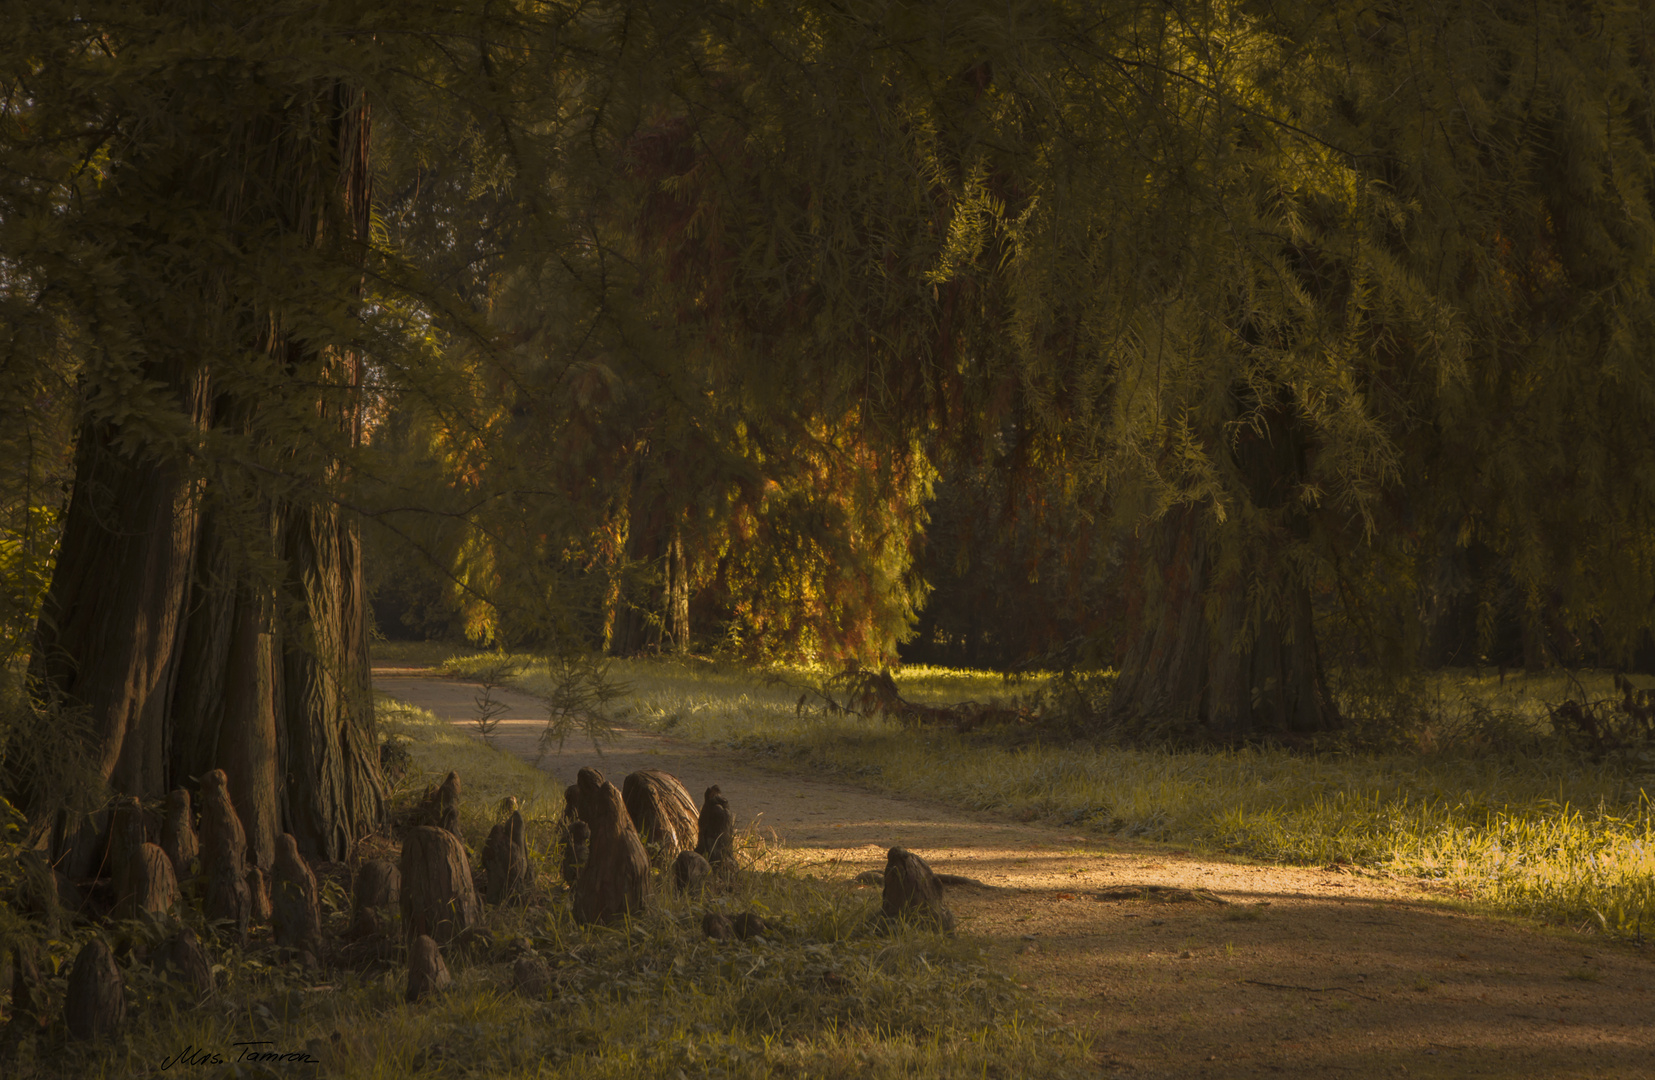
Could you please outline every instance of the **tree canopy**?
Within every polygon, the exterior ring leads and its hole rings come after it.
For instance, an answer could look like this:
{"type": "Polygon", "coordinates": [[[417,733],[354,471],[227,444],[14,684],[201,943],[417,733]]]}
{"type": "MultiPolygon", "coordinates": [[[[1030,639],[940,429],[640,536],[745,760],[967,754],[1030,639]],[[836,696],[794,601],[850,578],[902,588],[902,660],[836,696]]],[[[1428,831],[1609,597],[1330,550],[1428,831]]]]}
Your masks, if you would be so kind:
{"type": "MultiPolygon", "coordinates": [[[[5,655],[28,666],[34,700],[87,717],[90,756],[103,780],[143,793],[223,765],[315,850],[336,851],[375,811],[378,779],[365,694],[369,591],[384,620],[557,650],[720,649],[748,656],[1111,664],[1122,672],[1101,726],[1129,736],[1235,739],[1325,732],[1345,722],[1339,673],[1468,660],[1625,663],[1648,644],[1655,576],[1651,353],[1652,15],[1639,3],[1323,4],[1228,0],[1080,3],[562,2],[155,4],[32,4],[0,51],[1,566],[5,655]],[[280,782],[302,761],[316,785],[280,782]]],[[[12,747],[7,796],[29,804],[46,786],[12,747]]]]}

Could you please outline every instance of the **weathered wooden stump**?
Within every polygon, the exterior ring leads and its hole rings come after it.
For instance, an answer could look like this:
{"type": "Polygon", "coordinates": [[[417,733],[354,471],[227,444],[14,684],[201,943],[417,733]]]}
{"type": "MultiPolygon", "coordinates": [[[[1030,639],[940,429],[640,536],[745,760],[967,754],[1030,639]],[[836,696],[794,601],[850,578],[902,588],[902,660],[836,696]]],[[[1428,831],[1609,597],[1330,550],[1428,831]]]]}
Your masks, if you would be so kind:
{"type": "Polygon", "coordinates": [[[421,826],[410,830],[403,842],[400,867],[400,907],[408,934],[428,934],[437,942],[446,943],[477,924],[480,916],[480,905],[473,885],[469,863],[463,845],[449,831],[429,826],[421,826]]]}
{"type": "Polygon", "coordinates": [[[247,883],[246,844],[245,832],[229,795],[226,774],[222,769],[213,769],[202,778],[201,839],[202,871],[206,881],[204,910],[209,919],[230,921],[237,939],[244,942],[251,910],[251,901],[247,883]]]}
{"type": "Polygon", "coordinates": [[[686,850],[679,853],[672,867],[672,877],[675,885],[680,891],[691,892],[704,889],[712,875],[712,868],[706,859],[693,850],[686,850]]]}
{"type": "Polygon", "coordinates": [[[191,929],[185,928],[162,943],[151,956],[151,965],[156,972],[168,979],[180,982],[192,988],[199,996],[211,992],[214,987],[210,961],[200,940],[191,929]]]}
{"type": "Polygon", "coordinates": [[[578,924],[602,921],[644,909],[650,870],[648,858],[624,805],[621,793],[595,769],[583,768],[578,773],[579,818],[591,828],[590,854],[574,886],[573,915],[578,924]]]}
{"type": "Polygon", "coordinates": [[[409,946],[409,965],[406,1000],[412,1004],[430,993],[444,990],[451,985],[452,979],[436,941],[427,935],[418,935],[409,946]]]}
{"type": "Polygon", "coordinates": [[[706,789],[703,805],[698,816],[698,837],[696,850],[714,869],[724,871],[734,866],[734,847],[733,824],[728,802],[716,784],[706,789]]]}
{"type": "Polygon", "coordinates": [[[173,909],[180,900],[180,891],[171,861],[157,844],[142,843],[123,860],[122,876],[117,880],[116,889],[117,896],[116,915],[121,918],[136,918],[146,915],[164,915],[173,909]]]}
{"type": "Polygon", "coordinates": [[[72,1039],[84,1040],[113,1034],[125,1020],[124,981],[108,945],[100,938],[95,938],[84,946],[74,960],[69,977],[64,1009],[65,1021],[72,1039]]]}
{"type": "Polygon", "coordinates": [[[702,927],[705,935],[709,938],[719,941],[727,941],[732,939],[734,935],[734,929],[730,919],[721,913],[713,912],[708,912],[703,916],[702,927]]]}
{"type": "Polygon", "coordinates": [[[894,847],[888,851],[887,865],[884,874],[882,912],[889,918],[916,918],[933,922],[946,932],[954,930],[954,916],[944,903],[942,885],[922,858],[900,847],[894,847]]]}
{"type": "Polygon", "coordinates": [[[284,833],[277,839],[272,874],[272,924],[276,945],[302,953],[320,954],[321,926],[318,885],[313,872],[298,851],[296,840],[290,833],[284,833]]]}
{"type": "Polygon", "coordinates": [[[177,879],[182,882],[193,875],[200,852],[200,841],[192,823],[191,799],[188,790],[180,788],[169,793],[166,803],[166,810],[160,838],[160,846],[173,865],[177,879]]]}
{"type": "Polygon", "coordinates": [[[493,827],[484,848],[483,862],[486,873],[486,899],[489,904],[498,905],[525,894],[531,881],[524,822],[520,812],[513,810],[507,820],[493,827]]]}
{"type": "Polygon", "coordinates": [[[690,793],[676,777],[662,770],[649,769],[631,773],[625,779],[622,787],[623,799],[627,812],[655,865],[662,868],[670,866],[680,851],[691,848],[698,826],[698,814],[690,793]]]}
{"type": "Polygon", "coordinates": [[[544,959],[535,954],[525,954],[518,957],[514,963],[512,977],[514,990],[522,996],[534,1000],[544,999],[551,982],[549,967],[544,959]]]}

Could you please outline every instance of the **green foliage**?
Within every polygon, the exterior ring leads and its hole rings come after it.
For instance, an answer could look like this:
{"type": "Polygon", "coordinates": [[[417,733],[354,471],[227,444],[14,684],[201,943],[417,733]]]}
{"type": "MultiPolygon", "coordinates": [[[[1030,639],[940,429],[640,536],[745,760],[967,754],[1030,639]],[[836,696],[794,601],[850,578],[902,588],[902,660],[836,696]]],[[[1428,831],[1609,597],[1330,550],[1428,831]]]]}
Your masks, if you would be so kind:
{"type": "MultiPolygon", "coordinates": [[[[1112,661],[1163,631],[1195,659],[1175,675],[1134,654],[1115,705],[1172,731],[1190,719],[1161,690],[1213,685],[1242,732],[1293,730],[1295,695],[1327,714],[1327,665],[1407,670],[1447,622],[1477,626],[1481,656],[1515,624],[1530,663],[1624,660],[1650,628],[1654,379],[1637,343],[1651,337],[1650,80],[1644,12],[1631,4],[1448,6],[1120,0],[1106,5],[691,3],[385,5],[366,0],[337,7],[278,3],[249,34],[233,18],[120,4],[36,5],[2,53],[0,276],[10,377],[37,407],[25,430],[58,431],[78,375],[81,414],[125,449],[182,462],[228,506],[275,498],[342,503],[367,516],[376,582],[423,627],[506,648],[720,651],[752,658],[889,661],[939,585],[925,641],[943,653],[995,631],[1000,662],[1112,661]],[[371,208],[319,182],[340,151],[322,136],[336,92],[366,95],[377,119],[371,208]],[[203,425],[184,391],[201,356],[234,420],[203,425]],[[361,404],[362,430],[337,420],[361,404]]],[[[34,494],[5,497],[8,559],[43,565],[62,433],[37,458],[7,442],[0,464],[34,494]]]]}

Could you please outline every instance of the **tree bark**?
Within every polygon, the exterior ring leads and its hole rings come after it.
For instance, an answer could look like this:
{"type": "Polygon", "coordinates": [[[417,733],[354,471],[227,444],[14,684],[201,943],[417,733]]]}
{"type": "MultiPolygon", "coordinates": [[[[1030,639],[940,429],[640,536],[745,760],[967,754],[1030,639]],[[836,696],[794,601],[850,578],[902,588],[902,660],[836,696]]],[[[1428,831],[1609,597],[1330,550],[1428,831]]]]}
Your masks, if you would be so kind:
{"type": "Polygon", "coordinates": [[[405,929],[410,936],[427,935],[446,944],[478,924],[482,908],[475,893],[469,860],[462,843],[445,830],[430,826],[418,826],[404,837],[399,872],[401,885],[399,898],[405,929]]]}
{"type": "Polygon", "coordinates": [[[1261,431],[1245,430],[1231,450],[1239,498],[1249,501],[1244,519],[1219,525],[1203,522],[1197,507],[1176,508],[1152,524],[1135,554],[1143,576],[1128,610],[1125,652],[1105,721],[1128,735],[1158,739],[1233,742],[1262,737],[1304,736],[1336,729],[1340,721],[1329,692],[1315,632],[1310,586],[1288,560],[1285,548],[1308,541],[1312,527],[1295,494],[1305,456],[1290,419],[1276,413],[1261,431]],[[1221,553],[1218,529],[1229,547],[1221,553]]]}
{"type": "MultiPolygon", "coordinates": [[[[199,490],[176,463],[122,446],[117,425],[91,419],[79,431],[74,485],[53,577],[35,630],[29,680],[46,704],[80,712],[91,740],[86,749],[99,779],[130,795],[162,792],[160,717],[149,707],[173,652],[194,551],[199,490]]],[[[4,793],[43,829],[59,787],[52,773],[52,763],[35,754],[8,754],[4,793]]],[[[204,418],[205,377],[156,370],[144,373],[176,386],[180,412],[197,424],[204,418]]]]}
{"type": "MultiPolygon", "coordinates": [[[[85,715],[86,749],[99,778],[121,794],[154,798],[220,767],[227,773],[247,836],[249,863],[269,869],[277,834],[291,831],[306,856],[334,861],[380,820],[383,798],[368,676],[365,601],[357,524],[322,494],[268,494],[262,473],[216,464],[235,481],[214,486],[214,503],[204,511],[202,480],[185,469],[186,454],[146,444],[155,429],[209,429],[268,448],[256,392],[231,388],[244,360],[224,360],[226,379],[210,378],[212,363],[173,345],[169,335],[142,369],[118,375],[161,387],[172,416],[141,414],[138,422],[89,416],[79,434],[75,481],[57,563],[35,636],[29,676],[43,701],[85,715]]],[[[316,90],[271,113],[249,116],[229,140],[164,177],[144,176],[221,209],[228,236],[270,229],[354,263],[369,229],[368,110],[361,93],[336,85],[316,90]]],[[[302,414],[314,397],[316,423],[347,446],[361,443],[361,357],[302,346],[283,328],[281,312],[244,311],[254,301],[231,294],[231,278],[201,288],[202,322],[221,320],[248,350],[265,354],[302,414]]],[[[0,790],[43,828],[64,785],[59,775],[75,754],[7,753],[0,790]]],[[[310,478],[318,491],[338,479],[338,461],[310,478]]],[[[306,441],[289,429],[279,437],[290,444],[306,441]]]]}
{"type": "Polygon", "coordinates": [[[663,869],[671,865],[680,851],[691,848],[698,829],[698,812],[690,794],[676,777],[662,770],[648,769],[629,774],[623,782],[622,794],[627,813],[656,866],[663,869]]]}
{"type": "Polygon", "coordinates": [[[125,1016],[124,981],[108,944],[100,937],[89,941],[78,954],[70,970],[64,1008],[66,1024],[72,1039],[82,1041],[112,1034],[123,1024],[125,1016]]]}
{"type": "Polygon", "coordinates": [[[284,817],[302,852],[312,859],[342,860],[354,840],[372,830],[381,817],[383,799],[371,691],[360,540],[356,523],[333,509],[318,508],[297,515],[288,530],[289,595],[301,604],[307,618],[289,634],[282,664],[287,783],[284,817]]]}

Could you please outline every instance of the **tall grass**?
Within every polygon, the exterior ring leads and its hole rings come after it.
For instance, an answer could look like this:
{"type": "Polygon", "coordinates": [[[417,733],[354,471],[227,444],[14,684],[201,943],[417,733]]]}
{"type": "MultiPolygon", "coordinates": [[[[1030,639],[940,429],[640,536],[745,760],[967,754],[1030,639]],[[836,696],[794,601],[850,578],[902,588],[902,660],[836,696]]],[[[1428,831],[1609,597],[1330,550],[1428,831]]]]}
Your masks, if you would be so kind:
{"type": "MultiPolygon", "coordinates": [[[[1552,743],[1525,739],[1521,747],[1499,747],[1499,731],[1538,730],[1544,723],[1543,703],[1575,690],[1559,676],[1434,675],[1437,706],[1410,753],[1305,755],[1267,749],[1189,752],[1038,742],[1022,745],[825,711],[807,688],[821,673],[797,668],[758,672],[700,661],[616,661],[610,672],[631,687],[621,719],[690,740],[729,746],[799,769],[826,770],[881,790],[925,796],[958,806],[1052,820],[1075,827],[1289,863],[1347,863],[1418,878],[1495,909],[1637,938],[1655,931],[1655,768],[1639,758],[1599,764],[1552,743]],[[1506,718],[1490,740],[1487,717],[1506,718]],[[1479,740],[1462,741],[1475,727],[1479,740]]],[[[897,676],[904,697],[929,703],[1027,695],[1041,690],[1040,681],[1009,684],[992,674],[910,667],[897,676]]],[[[1590,679],[1587,693],[1608,695],[1608,677],[1590,679]]],[[[539,677],[531,667],[519,682],[533,692],[539,677]]]]}

